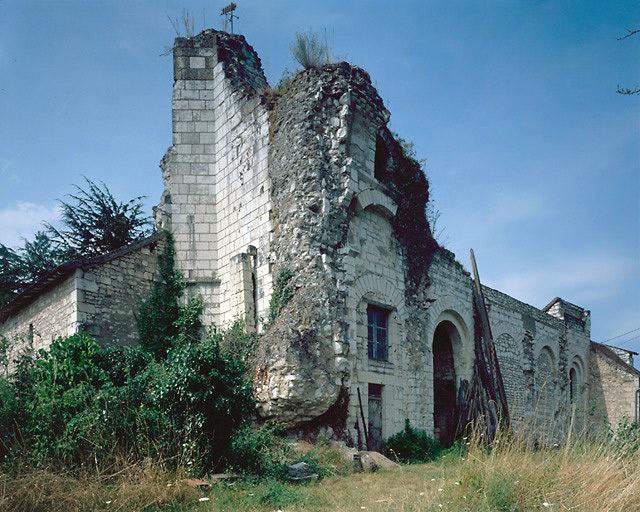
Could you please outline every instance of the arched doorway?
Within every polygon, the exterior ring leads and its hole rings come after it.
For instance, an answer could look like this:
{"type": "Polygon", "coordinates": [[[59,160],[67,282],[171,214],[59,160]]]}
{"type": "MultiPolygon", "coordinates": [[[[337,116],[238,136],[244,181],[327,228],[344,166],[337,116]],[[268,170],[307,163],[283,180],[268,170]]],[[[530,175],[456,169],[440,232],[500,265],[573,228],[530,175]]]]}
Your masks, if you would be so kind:
{"type": "Polygon", "coordinates": [[[454,345],[460,341],[459,333],[452,322],[446,320],[439,323],[434,333],[433,344],[433,379],[434,401],[434,435],[444,446],[449,446],[453,443],[457,419],[457,412],[456,395],[457,391],[454,358],[454,345]]]}

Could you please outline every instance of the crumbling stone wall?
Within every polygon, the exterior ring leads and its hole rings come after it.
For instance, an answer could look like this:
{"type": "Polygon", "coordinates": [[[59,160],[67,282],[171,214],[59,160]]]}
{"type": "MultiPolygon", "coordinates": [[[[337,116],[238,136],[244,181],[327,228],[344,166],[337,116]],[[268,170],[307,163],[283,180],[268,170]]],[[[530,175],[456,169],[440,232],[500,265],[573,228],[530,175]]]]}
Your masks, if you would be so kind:
{"type": "MultiPolygon", "coordinates": [[[[254,384],[260,415],[304,432],[324,432],[354,443],[364,441],[359,397],[367,423],[370,388],[383,418],[376,428],[384,439],[402,429],[407,418],[415,426],[434,433],[434,357],[433,342],[436,331],[450,342],[456,382],[472,379],[473,350],[472,278],[451,252],[437,246],[424,213],[430,193],[426,176],[388,129],[389,114],[365,70],[343,63],[302,71],[278,91],[269,90],[257,54],[243,37],[209,29],[194,37],[177,39],[174,46],[174,82],[172,108],[172,144],[161,162],[164,192],[155,213],[158,227],[169,229],[175,237],[177,263],[188,281],[188,295],[200,294],[205,301],[204,322],[224,327],[241,320],[249,330],[264,330],[275,276],[285,269],[293,276],[286,287],[292,298],[261,336],[254,357],[254,384]],[[373,360],[368,354],[368,307],[380,308],[387,320],[388,356],[373,360]]],[[[585,424],[588,401],[615,420],[632,407],[637,382],[589,350],[590,312],[557,298],[542,311],[485,286],[490,318],[514,424],[518,430],[532,429],[541,437],[556,438],[565,433],[571,414],[578,429],[585,424]]],[[[17,333],[34,323],[35,332],[70,334],[82,324],[108,343],[134,343],[134,310],[155,277],[155,247],[81,267],[0,325],[0,333],[17,333]]]]}

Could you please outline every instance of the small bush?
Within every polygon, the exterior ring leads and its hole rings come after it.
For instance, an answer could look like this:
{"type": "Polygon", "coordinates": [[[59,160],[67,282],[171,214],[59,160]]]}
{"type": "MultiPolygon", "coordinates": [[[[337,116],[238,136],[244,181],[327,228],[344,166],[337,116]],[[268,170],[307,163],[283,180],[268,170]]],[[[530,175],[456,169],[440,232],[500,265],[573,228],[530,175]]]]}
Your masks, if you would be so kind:
{"type": "Polygon", "coordinates": [[[486,483],[486,497],[490,510],[494,510],[497,512],[511,512],[519,509],[517,484],[515,480],[512,476],[500,473],[493,473],[486,483]]]}
{"type": "Polygon", "coordinates": [[[281,479],[285,477],[287,464],[291,463],[292,452],[289,445],[282,435],[282,429],[274,424],[268,423],[258,427],[248,426],[242,429],[234,436],[231,446],[231,460],[234,468],[244,474],[261,478],[281,479]]]}
{"type": "Polygon", "coordinates": [[[613,445],[616,452],[625,455],[631,455],[640,454],[640,423],[636,422],[632,422],[625,418],[618,425],[614,433],[613,441],[613,445]]]}
{"type": "Polygon", "coordinates": [[[330,51],[327,42],[322,42],[317,34],[312,31],[307,33],[296,33],[295,41],[291,45],[291,51],[294,58],[302,67],[306,69],[323,66],[330,63],[330,51]]]}
{"type": "Polygon", "coordinates": [[[260,490],[257,497],[259,502],[264,505],[268,505],[277,508],[293,505],[302,500],[302,494],[299,490],[294,488],[290,485],[284,483],[278,480],[268,480],[260,490]]]}
{"type": "Polygon", "coordinates": [[[293,291],[291,285],[291,281],[294,276],[293,272],[288,267],[284,267],[278,271],[275,278],[273,292],[270,300],[267,326],[273,323],[283,309],[293,297],[293,291]]]}
{"type": "Polygon", "coordinates": [[[401,462],[411,464],[425,462],[435,459],[442,449],[441,444],[432,438],[423,430],[412,428],[408,420],[406,420],[404,430],[389,438],[384,445],[384,450],[391,458],[395,458],[401,462]]]}

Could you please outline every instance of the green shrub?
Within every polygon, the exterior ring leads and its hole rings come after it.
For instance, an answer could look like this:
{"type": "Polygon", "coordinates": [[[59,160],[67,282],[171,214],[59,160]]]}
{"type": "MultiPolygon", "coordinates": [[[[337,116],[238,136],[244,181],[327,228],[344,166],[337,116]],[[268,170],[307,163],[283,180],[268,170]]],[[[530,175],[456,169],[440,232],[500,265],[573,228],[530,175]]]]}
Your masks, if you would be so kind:
{"type": "Polygon", "coordinates": [[[286,474],[286,466],[292,462],[292,453],[290,447],[283,436],[282,429],[274,424],[268,423],[258,427],[247,426],[242,429],[234,436],[231,446],[231,461],[234,469],[246,475],[250,475],[262,478],[268,478],[283,479],[286,474]]]}
{"type": "Polygon", "coordinates": [[[615,450],[619,453],[626,455],[640,454],[640,423],[631,421],[625,418],[617,425],[613,438],[613,445],[615,450]]]}
{"type": "Polygon", "coordinates": [[[223,349],[234,355],[242,361],[246,363],[253,354],[258,341],[259,334],[255,333],[248,333],[243,322],[237,321],[232,324],[233,325],[222,334],[222,341],[221,345],[223,349]]]}
{"type": "Polygon", "coordinates": [[[158,258],[159,279],[154,283],[149,298],[140,306],[136,320],[141,346],[157,358],[164,357],[178,334],[179,328],[177,324],[181,314],[180,300],[185,287],[184,281],[181,275],[175,268],[175,246],[171,233],[165,232],[166,241],[163,253],[158,258]]]}
{"type": "Polygon", "coordinates": [[[151,406],[164,412],[169,422],[169,429],[160,437],[180,459],[184,464],[199,471],[219,466],[227,455],[233,433],[248,418],[252,416],[255,409],[251,383],[245,376],[245,365],[240,359],[220,348],[221,335],[213,333],[200,343],[185,343],[175,347],[168,353],[166,362],[158,367],[150,393],[151,406]]]}
{"type": "MultiPolygon", "coordinates": [[[[164,461],[171,465],[185,465],[195,472],[203,472],[222,465],[227,456],[232,434],[253,414],[254,406],[250,382],[246,379],[244,362],[220,348],[221,333],[198,342],[181,331],[177,335],[179,342],[169,350],[165,361],[158,361],[139,347],[101,349],[88,334],[82,333],[53,342],[49,351],[40,351],[36,356],[24,357],[14,381],[0,380],[0,437],[3,455],[18,456],[36,465],[61,464],[71,468],[97,464],[110,465],[122,455],[139,459],[150,457],[164,461]]],[[[187,318],[181,318],[179,325],[192,326],[193,322],[187,318]]],[[[192,315],[193,311],[184,308],[184,316],[192,315]]]]}
{"type": "Polygon", "coordinates": [[[498,512],[512,512],[520,509],[518,501],[518,493],[516,480],[511,476],[498,472],[493,474],[487,479],[485,491],[487,502],[490,507],[490,510],[498,512]]]}
{"type": "Polygon", "coordinates": [[[442,449],[441,444],[432,438],[423,430],[412,428],[408,420],[406,420],[404,430],[390,437],[384,444],[384,450],[391,458],[395,458],[404,463],[408,464],[426,462],[435,459],[442,449]]]}
{"type": "Polygon", "coordinates": [[[292,271],[287,267],[283,267],[277,272],[274,283],[273,292],[270,300],[267,326],[273,323],[283,309],[293,297],[293,291],[290,283],[294,275],[292,271]]]}

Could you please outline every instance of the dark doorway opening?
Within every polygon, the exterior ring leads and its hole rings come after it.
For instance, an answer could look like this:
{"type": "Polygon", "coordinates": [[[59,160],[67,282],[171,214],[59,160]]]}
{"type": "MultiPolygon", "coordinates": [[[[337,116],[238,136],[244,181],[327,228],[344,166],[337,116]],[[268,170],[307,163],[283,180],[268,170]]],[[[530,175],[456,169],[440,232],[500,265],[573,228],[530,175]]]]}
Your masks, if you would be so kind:
{"type": "Polygon", "coordinates": [[[434,433],[437,440],[447,447],[452,445],[455,433],[457,417],[456,394],[456,379],[453,349],[454,338],[457,334],[457,330],[451,322],[443,321],[437,327],[434,334],[433,347],[433,372],[434,406],[434,433]]]}
{"type": "Polygon", "coordinates": [[[383,437],[382,428],[383,406],[382,401],[383,386],[379,384],[368,384],[368,433],[369,437],[368,444],[370,450],[376,451],[380,451],[382,444],[383,437]]]}

